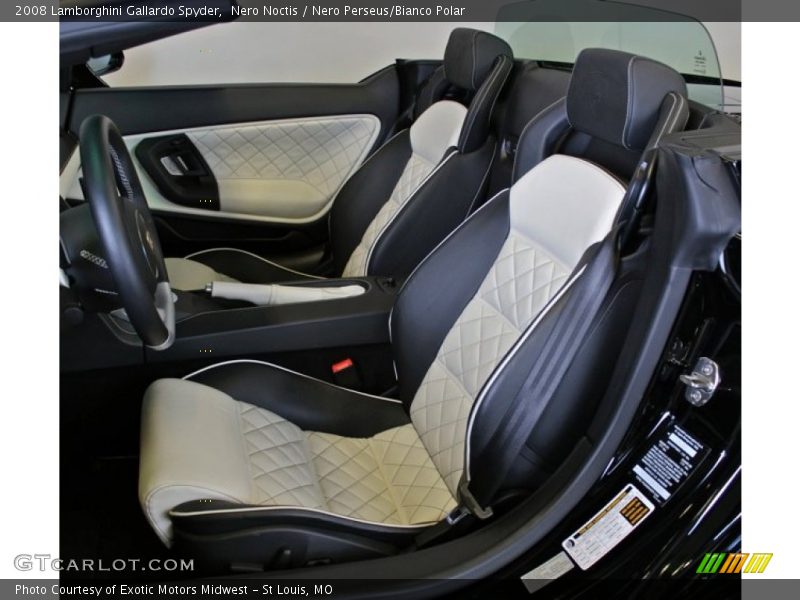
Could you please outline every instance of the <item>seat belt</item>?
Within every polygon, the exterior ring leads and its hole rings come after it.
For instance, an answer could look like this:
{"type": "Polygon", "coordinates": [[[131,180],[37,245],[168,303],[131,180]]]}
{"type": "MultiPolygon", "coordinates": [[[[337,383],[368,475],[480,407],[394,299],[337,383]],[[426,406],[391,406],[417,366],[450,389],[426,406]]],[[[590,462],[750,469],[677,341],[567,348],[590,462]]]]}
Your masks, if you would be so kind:
{"type": "Polygon", "coordinates": [[[624,251],[638,230],[649,198],[653,187],[654,182],[657,157],[656,149],[646,149],[643,154],[635,171],[628,185],[628,189],[624,197],[615,220],[623,226],[618,239],[619,248],[624,251]]]}
{"type": "MultiPolygon", "coordinates": [[[[501,450],[502,454],[497,462],[498,468],[491,482],[482,486],[479,498],[491,500],[499,490],[512,463],[519,455],[536,423],[556,393],[565,373],[571,364],[591,325],[602,307],[616,274],[616,244],[619,228],[615,228],[596,248],[586,263],[585,271],[578,279],[544,344],[542,351],[535,360],[528,375],[514,398],[510,414],[500,424],[487,445],[501,450]],[[498,465],[508,465],[504,469],[498,465]]],[[[415,537],[415,549],[452,539],[467,529],[478,520],[484,520],[492,516],[492,508],[484,508],[469,488],[469,483],[463,474],[458,487],[459,504],[444,520],[430,527],[415,537]]]]}
{"type": "Polygon", "coordinates": [[[458,489],[470,500],[465,505],[487,506],[501,487],[509,470],[527,442],[531,431],[554,397],[566,373],[603,305],[617,272],[617,238],[620,227],[615,227],[598,246],[587,262],[584,273],[579,276],[542,348],[532,365],[529,373],[513,400],[510,412],[498,425],[486,446],[496,449],[500,454],[496,461],[497,468],[492,472],[490,481],[481,481],[477,490],[466,477],[466,470],[458,489]]]}

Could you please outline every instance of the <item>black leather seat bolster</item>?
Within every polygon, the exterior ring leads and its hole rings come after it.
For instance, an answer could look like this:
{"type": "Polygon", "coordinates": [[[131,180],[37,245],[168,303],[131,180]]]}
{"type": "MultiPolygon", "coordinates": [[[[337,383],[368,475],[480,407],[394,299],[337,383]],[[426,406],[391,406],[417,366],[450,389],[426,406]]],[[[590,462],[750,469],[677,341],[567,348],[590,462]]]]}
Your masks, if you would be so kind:
{"type": "MultiPolygon", "coordinates": [[[[511,489],[536,489],[555,471],[584,435],[602,400],[627,334],[630,316],[639,298],[645,269],[651,257],[647,251],[621,261],[616,268],[615,280],[572,362],[558,383],[556,393],[530,432],[522,453],[504,476],[500,491],[511,489]]],[[[520,346],[511,359],[509,367],[500,375],[475,416],[482,426],[471,431],[470,491],[489,506],[497,496],[491,497],[487,491],[496,481],[500,448],[493,444],[493,434],[511,410],[512,404],[529,371],[520,365],[530,365],[534,363],[560,314],[575,293],[586,293],[579,279],[576,286],[556,303],[530,336],[520,346]]]]}
{"type": "Polygon", "coordinates": [[[489,135],[493,111],[498,98],[506,83],[513,67],[513,58],[501,54],[497,59],[487,78],[481,86],[470,104],[466,115],[457,146],[459,151],[465,153],[472,152],[481,147],[489,135]]]}
{"type": "Polygon", "coordinates": [[[434,247],[462,222],[479,202],[484,192],[497,149],[494,139],[490,138],[481,149],[468,154],[452,153],[430,177],[426,185],[421,186],[406,203],[376,241],[371,254],[368,270],[369,274],[381,274],[403,279],[432,251],[434,247]],[[413,243],[409,243],[409,235],[413,235],[413,243]]]}
{"type": "Polygon", "coordinates": [[[452,236],[444,240],[438,247],[407,280],[395,304],[390,322],[395,360],[398,374],[399,394],[405,404],[410,405],[416,391],[448,332],[471,298],[477,291],[504,243],[510,228],[509,193],[504,189],[460,226],[452,236]]]}
{"type": "Polygon", "coordinates": [[[439,66],[424,83],[418,92],[413,111],[413,120],[415,120],[426,110],[435,103],[443,99],[447,91],[452,85],[446,78],[444,72],[444,66],[439,66]]]}
{"type": "Polygon", "coordinates": [[[410,131],[406,129],[394,136],[364,163],[348,180],[339,192],[330,212],[329,222],[331,249],[333,260],[332,271],[341,275],[349,258],[361,240],[367,228],[392,193],[412,154],[410,131]]]}
{"type": "Polygon", "coordinates": [[[185,533],[205,535],[235,531],[255,527],[262,527],[269,524],[285,526],[301,526],[313,530],[322,527],[331,532],[339,531],[343,533],[368,536],[376,541],[393,542],[409,538],[429,525],[409,526],[395,526],[347,518],[328,512],[302,509],[290,507],[269,507],[239,504],[218,500],[196,500],[178,505],[169,514],[176,528],[185,533]]]}
{"type": "Polygon", "coordinates": [[[345,518],[322,511],[246,506],[213,500],[207,501],[200,500],[181,504],[169,512],[173,527],[174,547],[177,552],[185,552],[208,564],[226,568],[237,563],[256,564],[268,569],[280,569],[303,566],[311,563],[356,560],[392,555],[411,544],[416,536],[428,526],[390,526],[345,518]]]}
{"type": "Polygon", "coordinates": [[[207,385],[222,391],[236,400],[266,409],[293,423],[303,430],[323,432],[350,437],[368,437],[388,429],[407,424],[409,419],[401,403],[387,398],[372,396],[337,386],[265,363],[247,362],[230,362],[202,371],[189,377],[191,381],[207,385]],[[362,414],[370,414],[370,419],[352,418],[362,414]]]}
{"type": "Polygon", "coordinates": [[[462,154],[472,152],[482,147],[490,132],[491,118],[495,104],[514,66],[513,51],[506,41],[485,31],[465,28],[456,28],[451,32],[445,51],[443,69],[445,79],[454,86],[475,93],[469,104],[457,147],[462,154]]]}
{"type": "Polygon", "coordinates": [[[646,150],[652,150],[656,148],[664,136],[675,131],[683,131],[689,119],[689,102],[687,98],[676,92],[670,92],[665,97],[662,102],[655,127],[646,145],[646,150]]]}

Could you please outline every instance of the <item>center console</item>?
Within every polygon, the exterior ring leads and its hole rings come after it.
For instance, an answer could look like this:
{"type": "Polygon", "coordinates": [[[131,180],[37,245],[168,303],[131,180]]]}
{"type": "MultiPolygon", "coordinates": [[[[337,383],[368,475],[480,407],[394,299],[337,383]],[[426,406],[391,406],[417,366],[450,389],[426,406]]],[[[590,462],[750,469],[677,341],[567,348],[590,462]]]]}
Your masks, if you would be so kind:
{"type": "Polygon", "coordinates": [[[293,288],[329,288],[360,285],[364,291],[356,295],[337,297],[333,295],[323,300],[260,306],[245,301],[214,298],[204,292],[187,292],[175,291],[176,335],[174,343],[166,350],[156,351],[143,346],[122,313],[87,315],[66,326],[62,317],[62,370],[79,370],[139,363],[158,363],[199,359],[223,360],[239,356],[387,343],[389,339],[388,321],[399,287],[393,279],[382,277],[332,279],[287,284],[293,288]]]}

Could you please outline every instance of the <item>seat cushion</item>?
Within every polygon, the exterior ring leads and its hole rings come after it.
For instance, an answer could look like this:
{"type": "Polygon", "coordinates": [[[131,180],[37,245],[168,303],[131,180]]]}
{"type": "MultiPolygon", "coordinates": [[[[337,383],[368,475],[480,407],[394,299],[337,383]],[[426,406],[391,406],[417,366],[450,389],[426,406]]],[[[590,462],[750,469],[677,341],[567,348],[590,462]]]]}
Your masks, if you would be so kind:
{"type": "MultiPolygon", "coordinates": [[[[195,500],[221,500],[242,506],[285,507],[327,512],[338,516],[391,526],[424,525],[440,521],[456,504],[410,422],[366,437],[350,437],[328,432],[306,431],[271,410],[236,400],[222,391],[194,381],[167,379],[153,383],[144,396],[139,494],[145,514],[162,540],[169,545],[172,538],[169,510],[183,503],[195,500]]],[[[303,381],[303,376],[282,371],[282,376],[303,381]]],[[[314,398],[302,397],[295,400],[312,403],[314,398]]]]}

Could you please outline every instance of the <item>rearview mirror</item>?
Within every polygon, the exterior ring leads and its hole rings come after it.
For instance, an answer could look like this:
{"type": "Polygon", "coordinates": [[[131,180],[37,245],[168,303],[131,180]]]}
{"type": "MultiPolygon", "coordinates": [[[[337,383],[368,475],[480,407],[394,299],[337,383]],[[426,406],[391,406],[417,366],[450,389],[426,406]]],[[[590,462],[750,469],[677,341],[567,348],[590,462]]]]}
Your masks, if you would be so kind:
{"type": "Polygon", "coordinates": [[[95,76],[100,77],[104,75],[118,71],[122,66],[124,62],[124,55],[122,51],[109,54],[103,56],[90,58],[86,64],[88,68],[95,76]]]}

